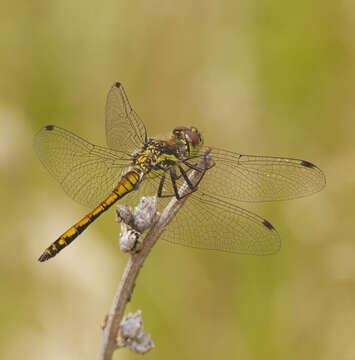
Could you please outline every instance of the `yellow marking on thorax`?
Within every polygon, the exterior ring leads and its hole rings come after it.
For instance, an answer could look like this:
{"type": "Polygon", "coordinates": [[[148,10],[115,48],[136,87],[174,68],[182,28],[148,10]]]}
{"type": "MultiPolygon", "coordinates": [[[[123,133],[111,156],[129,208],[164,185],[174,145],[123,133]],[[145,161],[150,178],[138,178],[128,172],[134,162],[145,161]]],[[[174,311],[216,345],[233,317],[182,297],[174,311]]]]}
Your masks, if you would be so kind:
{"type": "Polygon", "coordinates": [[[164,172],[163,170],[155,170],[152,172],[150,172],[146,174],[146,177],[149,178],[154,178],[158,176],[164,172]]]}
{"type": "MultiPolygon", "coordinates": [[[[177,157],[173,155],[169,154],[162,153],[158,158],[157,163],[158,163],[165,160],[170,160],[174,162],[178,161],[177,157]]],[[[154,178],[164,173],[164,170],[155,170],[146,174],[146,177],[150,178],[154,178]]]]}
{"type": "Polygon", "coordinates": [[[177,157],[173,155],[169,154],[167,154],[163,153],[159,156],[158,161],[160,161],[168,159],[174,161],[178,161],[177,157]]]}

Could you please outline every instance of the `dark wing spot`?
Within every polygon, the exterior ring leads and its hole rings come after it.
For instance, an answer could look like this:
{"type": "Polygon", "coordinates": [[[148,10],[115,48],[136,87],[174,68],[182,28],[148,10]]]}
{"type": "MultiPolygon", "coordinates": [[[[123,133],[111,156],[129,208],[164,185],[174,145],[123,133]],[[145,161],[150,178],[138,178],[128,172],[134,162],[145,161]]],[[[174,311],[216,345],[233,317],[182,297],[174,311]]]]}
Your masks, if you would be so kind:
{"type": "Polygon", "coordinates": [[[50,131],[54,129],[54,125],[47,125],[46,127],[45,125],[45,130],[50,131]]]}
{"type": "Polygon", "coordinates": [[[265,226],[270,230],[275,230],[275,229],[272,225],[271,223],[264,219],[263,224],[265,226]]]}
{"type": "Polygon", "coordinates": [[[121,87],[121,83],[120,82],[116,82],[115,85],[115,87],[120,88],[121,87]]]}
{"type": "Polygon", "coordinates": [[[315,165],[307,161],[304,161],[304,159],[301,163],[301,165],[309,168],[315,168],[315,165]]]}

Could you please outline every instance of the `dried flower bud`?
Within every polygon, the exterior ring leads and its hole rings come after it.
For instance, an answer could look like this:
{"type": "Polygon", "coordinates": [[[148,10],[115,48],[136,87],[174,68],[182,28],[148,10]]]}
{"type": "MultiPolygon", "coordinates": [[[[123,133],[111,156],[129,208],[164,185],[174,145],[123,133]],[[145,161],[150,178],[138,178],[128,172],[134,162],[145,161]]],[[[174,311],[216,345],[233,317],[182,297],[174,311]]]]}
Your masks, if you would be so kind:
{"type": "Polygon", "coordinates": [[[137,310],[136,314],[129,313],[123,320],[121,324],[120,331],[120,339],[119,343],[127,347],[132,351],[136,353],[143,354],[147,352],[154,347],[154,343],[152,342],[150,334],[145,333],[141,314],[141,310],[137,310]]]}

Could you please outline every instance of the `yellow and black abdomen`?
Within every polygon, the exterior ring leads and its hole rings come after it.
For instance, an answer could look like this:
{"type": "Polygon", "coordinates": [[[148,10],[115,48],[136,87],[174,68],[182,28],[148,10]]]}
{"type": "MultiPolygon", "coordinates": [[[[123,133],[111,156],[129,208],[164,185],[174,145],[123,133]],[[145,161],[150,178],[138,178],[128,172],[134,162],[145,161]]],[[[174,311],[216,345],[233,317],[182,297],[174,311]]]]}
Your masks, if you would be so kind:
{"type": "Polygon", "coordinates": [[[94,209],[64,233],[44,251],[38,260],[41,262],[45,261],[53,257],[74,240],[78,236],[95,220],[105,211],[112,206],[115,202],[123,197],[127,194],[135,189],[138,184],[140,176],[137,171],[133,170],[125,174],[120,180],[118,184],[108,196],[94,209]]]}

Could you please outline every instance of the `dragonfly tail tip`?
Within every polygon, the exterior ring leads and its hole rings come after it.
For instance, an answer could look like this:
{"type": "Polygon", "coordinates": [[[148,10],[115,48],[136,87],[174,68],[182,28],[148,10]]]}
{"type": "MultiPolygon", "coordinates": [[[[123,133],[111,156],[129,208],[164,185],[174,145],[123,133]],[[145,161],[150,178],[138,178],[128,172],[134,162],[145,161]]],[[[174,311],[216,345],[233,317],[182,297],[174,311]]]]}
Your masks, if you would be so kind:
{"type": "Polygon", "coordinates": [[[38,259],[39,262],[43,262],[48,260],[51,256],[47,253],[43,253],[38,259]]]}

